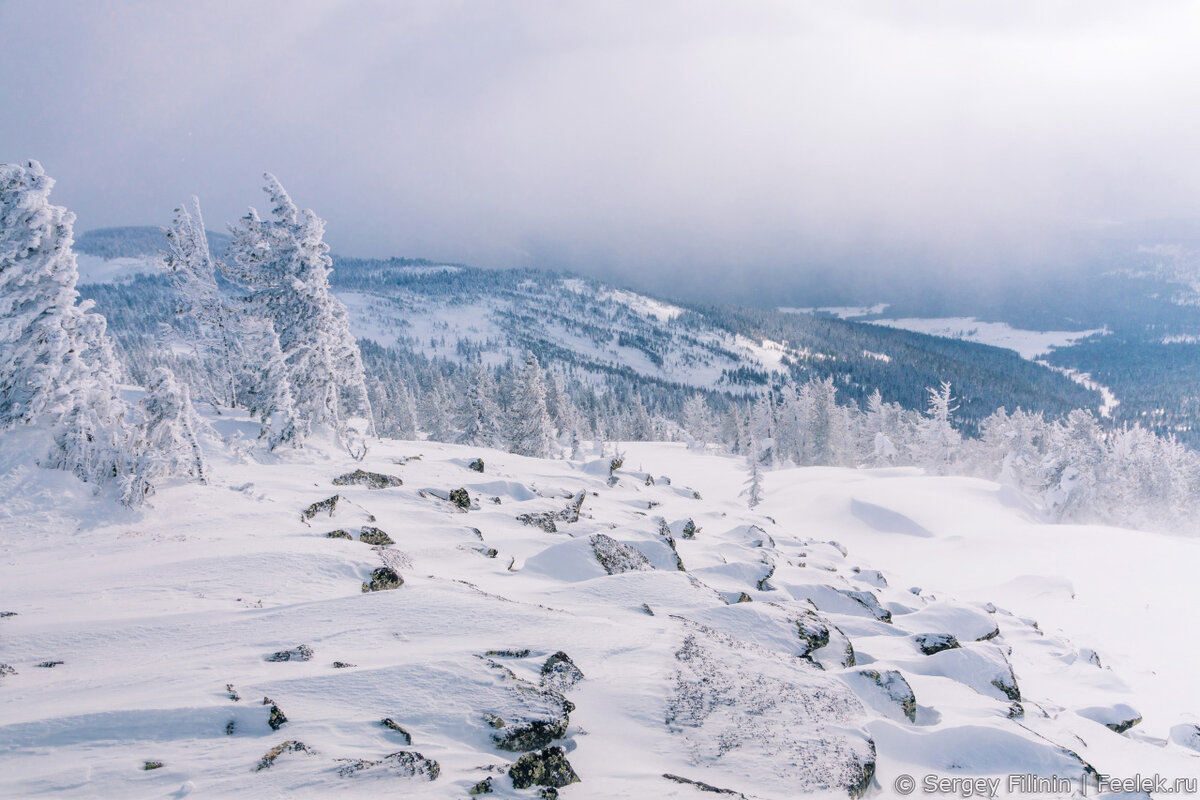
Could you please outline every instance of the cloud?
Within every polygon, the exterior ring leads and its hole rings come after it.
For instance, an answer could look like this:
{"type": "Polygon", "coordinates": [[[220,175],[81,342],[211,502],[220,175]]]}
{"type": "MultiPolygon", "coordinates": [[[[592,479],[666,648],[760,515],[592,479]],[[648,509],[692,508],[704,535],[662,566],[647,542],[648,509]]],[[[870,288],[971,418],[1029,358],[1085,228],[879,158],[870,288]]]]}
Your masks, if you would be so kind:
{"type": "Polygon", "coordinates": [[[251,3],[53,2],[0,4],[0,159],[39,158],[59,180],[56,198],[77,210],[81,228],[166,221],[176,203],[197,192],[211,224],[263,203],[257,180],[264,169],[278,174],[298,201],[329,219],[329,239],[341,253],[421,255],[498,266],[533,264],[669,279],[688,273],[754,278],[847,260],[882,263],[902,257],[966,269],[1000,261],[1045,259],[1053,237],[1094,221],[1195,215],[1200,209],[1200,109],[1194,101],[1200,79],[1200,16],[1191,2],[1144,2],[786,2],[290,2],[251,3]]]}

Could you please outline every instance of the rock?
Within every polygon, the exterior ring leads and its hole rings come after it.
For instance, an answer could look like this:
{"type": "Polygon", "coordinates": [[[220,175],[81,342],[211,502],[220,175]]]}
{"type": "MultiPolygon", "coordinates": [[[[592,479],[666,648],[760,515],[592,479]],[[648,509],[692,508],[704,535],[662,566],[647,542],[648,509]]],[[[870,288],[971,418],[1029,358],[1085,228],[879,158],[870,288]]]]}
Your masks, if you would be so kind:
{"type": "Polygon", "coordinates": [[[234,687],[232,683],[226,683],[226,691],[228,696],[231,700],[236,702],[240,701],[241,697],[234,687]]]}
{"type": "Polygon", "coordinates": [[[566,758],[562,747],[548,747],[540,752],[525,754],[509,768],[509,776],[515,789],[523,789],[535,786],[543,786],[557,788],[581,781],[566,758]]]}
{"type": "Polygon", "coordinates": [[[370,581],[362,584],[362,592],[364,593],[396,589],[404,583],[400,575],[392,569],[388,567],[380,567],[373,570],[370,577],[370,581]]]}
{"type": "Polygon", "coordinates": [[[528,648],[523,649],[513,649],[491,650],[486,651],[485,655],[490,657],[511,658],[525,658],[529,656],[531,652],[528,648]]]}
{"type": "MultiPolygon", "coordinates": [[[[697,527],[694,521],[690,517],[684,524],[681,533],[682,538],[687,539],[694,539],[696,535],[701,529],[697,527]]],[[[699,499],[698,494],[696,499],[699,499]]]]}
{"type": "Polygon", "coordinates": [[[537,527],[549,533],[555,533],[558,529],[555,521],[558,516],[553,512],[534,512],[518,515],[517,520],[521,522],[526,526],[537,527]]]}
{"type": "Polygon", "coordinates": [[[487,777],[476,783],[468,792],[469,795],[474,796],[493,793],[493,787],[492,789],[493,777],[487,777]]]}
{"type": "Polygon", "coordinates": [[[743,603],[752,602],[752,597],[743,591],[739,593],[739,595],[735,602],[736,603],[743,603]]]}
{"type": "Polygon", "coordinates": [[[225,727],[225,735],[233,735],[236,731],[237,725],[236,720],[230,720],[225,727]]]}
{"type": "Polygon", "coordinates": [[[271,662],[302,661],[308,661],[312,659],[314,655],[314,651],[306,644],[301,644],[290,650],[278,651],[269,656],[265,657],[264,661],[271,662]]]}
{"type": "Polygon", "coordinates": [[[290,752],[301,752],[310,755],[315,755],[316,752],[303,743],[297,740],[288,740],[276,746],[268,751],[259,761],[254,771],[259,771],[270,768],[281,755],[290,752]]]}
{"type": "Polygon", "coordinates": [[[553,787],[542,787],[538,793],[538,797],[542,800],[558,800],[559,796],[559,793],[557,789],[553,787]]]}
{"type": "Polygon", "coordinates": [[[333,485],[337,486],[358,485],[364,485],[373,490],[394,487],[402,486],[404,482],[398,477],[356,469],[355,471],[341,475],[333,480],[333,485]]]}
{"type": "Polygon", "coordinates": [[[37,667],[42,668],[53,668],[64,664],[65,662],[61,660],[48,660],[36,664],[37,667]]]}
{"type": "Polygon", "coordinates": [[[704,782],[693,780],[669,773],[665,773],[661,776],[668,780],[678,783],[691,786],[703,792],[732,795],[737,797],[744,798],[743,794],[732,790],[720,788],[711,785],[704,782]]]}
{"type": "Polygon", "coordinates": [[[883,622],[892,622],[892,613],[884,608],[883,608],[875,594],[869,591],[837,589],[839,593],[859,603],[863,606],[877,619],[883,622]]]}
{"type": "Polygon", "coordinates": [[[340,777],[350,777],[367,770],[389,772],[399,777],[423,777],[430,781],[436,780],[440,773],[440,765],[436,761],[426,758],[421,753],[410,751],[401,751],[390,754],[379,760],[349,759],[338,759],[345,763],[337,770],[340,777]]]}
{"type": "Polygon", "coordinates": [[[5,612],[0,612],[0,618],[8,618],[13,617],[18,615],[17,612],[7,611],[3,611],[5,612]]]}
{"type": "Polygon", "coordinates": [[[368,526],[363,526],[360,530],[359,541],[368,544],[378,546],[384,546],[391,545],[395,543],[388,534],[379,528],[368,526]]]}
{"type": "Polygon", "coordinates": [[[578,522],[583,504],[586,498],[586,491],[580,490],[572,499],[565,509],[559,513],[559,518],[566,523],[573,523],[578,522]]]}
{"type": "Polygon", "coordinates": [[[289,721],[278,705],[272,703],[270,709],[268,720],[269,727],[273,730],[277,730],[289,721]]]}
{"type": "MultiPolygon", "coordinates": [[[[531,751],[544,746],[555,740],[562,738],[566,733],[569,721],[567,716],[564,712],[560,718],[547,720],[538,719],[515,725],[504,725],[502,734],[493,734],[493,741],[499,749],[515,752],[531,751]]],[[[495,727],[493,720],[488,718],[489,724],[495,727]]]]}
{"type": "Polygon", "coordinates": [[[1123,733],[1142,722],[1142,715],[1127,704],[1119,703],[1108,706],[1096,706],[1079,709],[1076,713],[1083,717],[1102,724],[1106,727],[1118,734],[1123,733]]]}
{"type": "Polygon", "coordinates": [[[644,613],[650,616],[655,616],[654,612],[647,602],[642,604],[642,609],[644,613]]]}
{"type": "Polygon", "coordinates": [[[335,661],[332,665],[333,668],[337,669],[352,668],[357,666],[356,664],[345,662],[339,661],[335,661]]]}
{"type": "Polygon", "coordinates": [[[506,725],[505,720],[497,715],[488,713],[484,715],[484,719],[491,728],[501,729],[506,725]]]}
{"type": "Polygon", "coordinates": [[[145,761],[142,768],[144,771],[148,771],[162,768],[164,766],[163,762],[159,761],[145,761]]]}
{"type": "Polygon", "coordinates": [[[605,534],[595,534],[589,538],[596,559],[609,575],[637,571],[642,571],[654,569],[647,557],[635,548],[617,541],[605,534]]]}
{"type": "Polygon", "coordinates": [[[485,466],[483,461],[481,458],[477,458],[468,463],[468,468],[474,471],[481,473],[485,472],[485,466]]]}
{"type": "Polygon", "coordinates": [[[801,614],[795,620],[798,634],[802,642],[802,651],[799,656],[810,660],[813,653],[829,644],[830,638],[830,628],[816,613],[806,610],[801,610],[801,614]]]}
{"type": "Polygon", "coordinates": [[[956,637],[947,633],[925,633],[914,635],[913,639],[921,653],[928,656],[945,650],[959,648],[960,644],[956,637]]]}
{"type": "Polygon", "coordinates": [[[565,652],[558,651],[547,659],[541,670],[541,684],[544,686],[560,693],[564,693],[585,677],[584,675],[565,652]]]}
{"type": "Polygon", "coordinates": [[[10,665],[4,663],[0,663],[0,678],[10,675],[18,674],[16,670],[10,665]]]}
{"type": "Polygon", "coordinates": [[[331,531],[326,534],[326,538],[353,540],[353,536],[346,530],[342,529],[331,531]]]}
{"type": "Polygon", "coordinates": [[[312,504],[302,511],[301,515],[302,521],[309,521],[319,513],[326,512],[332,517],[340,499],[340,495],[334,495],[324,500],[319,501],[312,504]]]}
{"type": "Polygon", "coordinates": [[[845,676],[853,684],[859,687],[856,693],[869,705],[880,706],[874,700],[881,699],[885,705],[885,714],[887,706],[896,706],[911,723],[916,721],[916,697],[910,685],[900,672],[893,670],[886,670],[882,673],[877,669],[863,668],[845,676]]]}
{"type": "Polygon", "coordinates": [[[471,502],[469,494],[465,488],[452,489],[449,493],[449,501],[457,507],[463,510],[469,510],[471,506],[471,502]]]}
{"type": "Polygon", "coordinates": [[[412,745],[412,739],[410,734],[402,727],[391,718],[384,718],[380,720],[380,724],[385,727],[400,734],[403,738],[403,744],[408,745],[412,745]]]}

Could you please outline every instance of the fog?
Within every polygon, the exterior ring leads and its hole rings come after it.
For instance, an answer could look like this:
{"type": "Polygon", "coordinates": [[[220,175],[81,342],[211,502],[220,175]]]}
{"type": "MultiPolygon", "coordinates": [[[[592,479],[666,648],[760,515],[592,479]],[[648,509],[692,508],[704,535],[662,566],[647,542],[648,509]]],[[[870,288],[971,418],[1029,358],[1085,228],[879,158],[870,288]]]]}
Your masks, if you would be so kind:
{"type": "Polygon", "coordinates": [[[861,280],[925,269],[970,279],[1065,264],[1078,240],[1115,223],[1200,215],[1200,6],[1189,2],[967,2],[553,2],[290,2],[6,2],[0,9],[0,160],[39,159],[58,182],[54,198],[77,212],[79,228],[166,223],[178,202],[197,193],[214,230],[266,200],[259,189],[264,169],[277,174],[296,200],[328,219],[328,240],[341,253],[371,256],[408,255],[494,266],[553,266],[692,293],[787,284],[812,271],[844,270],[861,280]]]}

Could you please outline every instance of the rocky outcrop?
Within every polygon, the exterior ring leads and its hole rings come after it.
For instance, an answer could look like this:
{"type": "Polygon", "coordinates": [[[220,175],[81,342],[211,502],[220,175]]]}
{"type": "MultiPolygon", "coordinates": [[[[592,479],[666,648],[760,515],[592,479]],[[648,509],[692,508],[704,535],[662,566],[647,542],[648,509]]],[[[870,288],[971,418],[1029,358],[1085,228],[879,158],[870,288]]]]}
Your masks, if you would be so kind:
{"type": "Polygon", "coordinates": [[[288,718],[276,703],[267,697],[263,697],[263,705],[269,705],[268,725],[273,730],[279,730],[282,726],[288,722],[288,718]]]}
{"type": "Polygon", "coordinates": [[[326,513],[332,518],[341,497],[336,494],[330,497],[312,504],[305,508],[301,513],[301,519],[306,522],[312,519],[320,513],[326,513]]]}
{"type": "Polygon", "coordinates": [[[949,649],[955,649],[961,646],[956,637],[947,633],[924,633],[914,635],[913,639],[918,648],[923,655],[931,655],[949,649]]]}
{"type": "Polygon", "coordinates": [[[402,486],[403,482],[399,477],[357,469],[354,471],[337,477],[331,482],[336,486],[362,485],[373,490],[402,486]]]}
{"type": "Polygon", "coordinates": [[[542,686],[563,694],[584,678],[584,675],[565,652],[558,651],[547,659],[541,670],[541,682],[542,686]]]}
{"type": "Polygon", "coordinates": [[[348,531],[344,529],[339,529],[326,533],[326,538],[353,540],[352,534],[348,531]]]}
{"type": "Polygon", "coordinates": [[[386,546],[395,544],[394,540],[385,532],[377,527],[363,526],[360,530],[359,541],[370,545],[379,546],[386,546]]]}
{"type": "Polygon", "coordinates": [[[270,749],[259,761],[254,770],[259,771],[267,769],[271,767],[281,755],[288,753],[303,753],[309,755],[316,755],[315,751],[303,743],[297,740],[288,740],[270,749]]]}
{"type": "Polygon", "coordinates": [[[745,794],[728,789],[719,788],[704,782],[690,779],[680,776],[668,773],[664,773],[662,777],[673,782],[690,786],[700,791],[705,792],[728,795],[745,799],[745,794]]]}
{"type": "Polygon", "coordinates": [[[597,560],[609,575],[629,572],[651,570],[653,567],[646,556],[637,549],[622,543],[605,534],[594,534],[589,540],[597,560]]]}
{"type": "Polygon", "coordinates": [[[479,473],[483,473],[485,469],[484,461],[480,458],[476,458],[468,464],[468,468],[479,473]]]}
{"type": "Polygon", "coordinates": [[[469,510],[471,506],[471,501],[468,491],[464,488],[453,489],[449,493],[449,501],[455,506],[463,510],[469,510]]]}
{"type": "Polygon", "coordinates": [[[380,720],[380,724],[384,727],[395,732],[401,736],[403,745],[412,745],[412,737],[406,730],[392,719],[389,717],[380,720]]]}
{"type": "Polygon", "coordinates": [[[364,593],[396,589],[404,583],[402,577],[394,570],[388,567],[379,567],[372,571],[369,581],[362,584],[362,592],[364,593]]]}
{"type": "Polygon", "coordinates": [[[414,778],[424,778],[430,781],[436,780],[440,773],[440,766],[437,761],[424,757],[421,753],[410,751],[399,751],[377,760],[355,759],[340,759],[344,764],[337,769],[340,777],[352,777],[363,772],[386,773],[399,777],[414,778]]]}
{"type": "Polygon", "coordinates": [[[872,668],[863,668],[849,674],[846,678],[853,683],[866,683],[869,687],[864,692],[861,688],[858,693],[860,697],[870,693],[882,698],[885,703],[893,704],[911,722],[916,722],[916,697],[910,685],[900,672],[893,670],[880,671],[872,668]]]}
{"type": "Polygon", "coordinates": [[[509,776],[515,789],[524,789],[536,786],[559,788],[581,781],[567,759],[562,747],[549,747],[538,752],[526,754],[510,767],[509,776]]]}
{"type": "Polygon", "coordinates": [[[533,512],[519,515],[515,518],[525,525],[539,528],[549,533],[555,533],[558,529],[556,524],[556,520],[558,515],[554,512],[533,512]]]}
{"type": "Polygon", "coordinates": [[[302,661],[308,661],[312,659],[314,655],[312,648],[305,644],[300,644],[293,649],[277,651],[263,659],[266,661],[271,662],[302,661]]]}

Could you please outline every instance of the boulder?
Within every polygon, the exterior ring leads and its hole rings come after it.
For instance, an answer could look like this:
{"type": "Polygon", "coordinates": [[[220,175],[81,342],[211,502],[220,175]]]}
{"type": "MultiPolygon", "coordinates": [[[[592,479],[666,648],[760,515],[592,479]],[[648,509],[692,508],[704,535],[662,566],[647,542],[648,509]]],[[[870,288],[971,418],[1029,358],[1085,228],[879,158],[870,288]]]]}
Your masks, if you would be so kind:
{"type": "Polygon", "coordinates": [[[142,768],[144,771],[148,771],[162,768],[164,765],[164,763],[160,761],[144,761],[142,768]]]}
{"type": "Polygon", "coordinates": [[[449,493],[449,501],[457,507],[463,510],[469,510],[471,506],[471,501],[468,491],[464,488],[453,489],[449,493]]]}
{"type": "Polygon", "coordinates": [[[349,531],[342,529],[339,529],[326,533],[326,538],[353,540],[353,536],[349,531]]]}
{"type": "Polygon", "coordinates": [[[1118,734],[1125,732],[1142,722],[1142,714],[1126,704],[1118,703],[1113,705],[1103,706],[1095,706],[1079,709],[1075,712],[1085,718],[1101,724],[1118,734]]]}
{"type": "Polygon", "coordinates": [[[910,685],[900,672],[893,670],[880,671],[872,668],[862,668],[844,675],[860,699],[869,706],[881,711],[886,715],[891,716],[893,711],[897,711],[910,722],[916,722],[916,697],[910,685]]]}
{"type": "Polygon", "coordinates": [[[468,792],[469,796],[474,796],[493,793],[493,777],[487,777],[476,783],[468,792]]]}
{"type": "Polygon", "coordinates": [[[568,761],[562,748],[557,746],[544,749],[539,752],[526,754],[510,767],[509,776],[515,789],[525,789],[534,786],[557,788],[581,781],[568,761]]]}
{"type": "Polygon", "coordinates": [[[946,650],[959,648],[961,645],[954,635],[947,633],[924,633],[914,635],[913,639],[918,648],[923,655],[931,655],[946,650]]]}
{"type": "Polygon", "coordinates": [[[372,571],[369,581],[362,584],[362,592],[364,593],[396,589],[404,583],[402,577],[394,570],[388,567],[379,567],[372,571]]]}
{"type": "Polygon", "coordinates": [[[376,546],[384,546],[391,545],[395,543],[388,534],[379,528],[368,526],[363,526],[360,530],[359,541],[365,543],[376,546]]]}
{"type": "Polygon", "coordinates": [[[605,534],[594,534],[589,540],[597,560],[609,575],[637,571],[651,570],[653,567],[645,555],[635,548],[620,542],[605,534]]]}
{"type": "Polygon", "coordinates": [[[403,740],[403,744],[408,745],[412,745],[412,737],[405,729],[389,717],[380,720],[381,725],[399,734],[403,740]]]}
{"type": "Polygon", "coordinates": [[[528,526],[541,528],[543,530],[550,533],[554,533],[558,531],[556,523],[557,514],[553,512],[534,512],[518,515],[517,520],[528,526]]]}
{"type": "Polygon", "coordinates": [[[340,777],[350,777],[365,771],[389,773],[398,777],[421,777],[433,782],[440,774],[440,766],[438,762],[428,758],[417,752],[409,751],[401,751],[390,754],[379,760],[353,759],[340,759],[344,764],[337,769],[340,777]]]}
{"type": "Polygon", "coordinates": [[[399,477],[356,469],[355,471],[336,477],[333,481],[333,486],[364,485],[373,490],[402,486],[403,482],[399,477]]]}
{"type": "Polygon", "coordinates": [[[477,458],[468,463],[468,468],[474,471],[481,473],[485,472],[485,466],[483,461],[481,458],[477,458]]]}
{"type": "Polygon", "coordinates": [[[310,520],[320,513],[325,512],[332,518],[341,497],[336,494],[330,497],[312,504],[304,509],[301,514],[302,521],[306,521],[310,520]]]}
{"type": "Polygon", "coordinates": [[[541,670],[541,685],[560,693],[564,693],[585,677],[584,675],[565,652],[558,651],[547,659],[541,670]]]}

